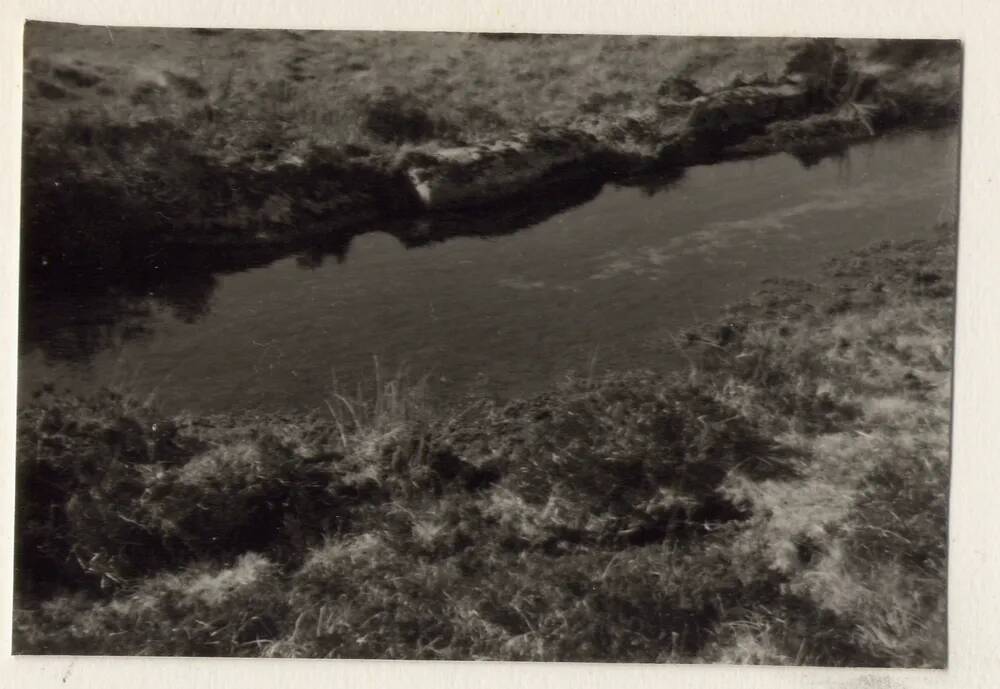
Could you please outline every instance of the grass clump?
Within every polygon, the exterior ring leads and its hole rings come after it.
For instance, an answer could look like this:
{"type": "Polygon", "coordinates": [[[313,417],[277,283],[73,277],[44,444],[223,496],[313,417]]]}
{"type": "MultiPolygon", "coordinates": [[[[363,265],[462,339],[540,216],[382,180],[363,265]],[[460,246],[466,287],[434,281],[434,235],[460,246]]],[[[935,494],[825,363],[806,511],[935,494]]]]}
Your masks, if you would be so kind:
{"type": "Polygon", "coordinates": [[[25,647],[35,653],[118,654],[125,652],[138,655],[238,655],[254,648],[258,654],[278,630],[277,624],[287,605],[276,593],[276,565],[253,552],[242,555],[231,567],[221,568],[194,564],[177,573],[166,573],[148,578],[118,598],[96,603],[78,595],[63,595],[47,601],[40,610],[16,613],[16,623],[27,632],[23,640],[25,647]],[[38,635],[31,621],[40,617],[60,630],[38,635]],[[186,624],[177,625],[182,620],[192,623],[189,629],[186,624]]]}
{"type": "Polygon", "coordinates": [[[20,495],[33,496],[18,513],[19,543],[17,558],[19,571],[32,572],[20,578],[23,594],[67,588],[94,591],[126,587],[148,573],[203,558],[234,556],[258,548],[289,557],[337,520],[339,501],[327,488],[332,476],[322,460],[326,457],[301,453],[268,431],[231,434],[225,443],[197,435],[197,428],[180,426],[176,420],[159,418],[154,411],[120,395],[109,393],[88,401],[45,399],[21,415],[17,473],[20,495]]]}

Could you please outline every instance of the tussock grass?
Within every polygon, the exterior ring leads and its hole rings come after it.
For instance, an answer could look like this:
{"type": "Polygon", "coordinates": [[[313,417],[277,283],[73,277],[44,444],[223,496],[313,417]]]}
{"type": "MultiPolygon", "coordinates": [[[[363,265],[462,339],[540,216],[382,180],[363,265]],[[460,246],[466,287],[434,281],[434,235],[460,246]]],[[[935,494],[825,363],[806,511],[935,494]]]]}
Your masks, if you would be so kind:
{"type": "Polygon", "coordinates": [[[876,247],[835,263],[819,284],[778,283],[729,313],[724,324],[680,339],[692,368],[671,378],[638,372],[570,380],[546,396],[506,403],[484,402],[450,415],[427,409],[419,384],[383,374],[375,361],[375,386],[367,395],[333,392],[327,409],[308,417],[159,418],[154,408],[111,393],[85,401],[43,397],[21,410],[18,429],[17,600],[14,638],[18,652],[746,663],[942,667],[946,662],[946,536],[954,229],[943,227],[938,240],[876,247]]]}
{"type": "Polygon", "coordinates": [[[326,406],[338,430],[343,448],[348,451],[361,440],[360,436],[369,434],[378,435],[393,434],[397,429],[425,424],[431,417],[427,393],[427,381],[425,377],[413,382],[409,381],[405,371],[401,369],[388,379],[384,378],[377,355],[373,360],[373,373],[374,383],[372,392],[367,394],[360,384],[353,395],[346,394],[341,389],[334,374],[330,398],[326,402],[326,406]]]}

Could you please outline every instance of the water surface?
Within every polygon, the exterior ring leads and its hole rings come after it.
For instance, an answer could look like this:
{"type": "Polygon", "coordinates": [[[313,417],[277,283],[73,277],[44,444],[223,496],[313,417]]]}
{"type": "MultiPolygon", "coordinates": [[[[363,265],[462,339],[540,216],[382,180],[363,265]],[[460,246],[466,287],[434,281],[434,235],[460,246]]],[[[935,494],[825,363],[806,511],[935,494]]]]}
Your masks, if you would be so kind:
{"type": "Polygon", "coordinates": [[[671,184],[647,187],[606,185],[593,199],[514,233],[493,237],[460,237],[411,249],[377,226],[354,238],[342,260],[290,257],[237,273],[186,276],[141,298],[56,297],[33,300],[22,316],[21,393],[29,393],[46,381],[80,393],[107,384],[121,385],[138,394],[154,393],[167,408],[199,411],[311,408],[321,404],[335,376],[342,389],[371,381],[374,356],[385,373],[404,365],[412,377],[427,375],[433,395],[448,402],[474,392],[506,397],[540,392],[568,372],[634,367],[664,369],[678,365],[670,337],[684,327],[716,318],[723,306],[751,295],[766,277],[812,277],[825,260],[882,239],[905,240],[929,235],[935,222],[955,212],[958,138],[951,131],[890,137],[850,148],[845,154],[805,166],[790,154],[692,168],[671,184]]]}

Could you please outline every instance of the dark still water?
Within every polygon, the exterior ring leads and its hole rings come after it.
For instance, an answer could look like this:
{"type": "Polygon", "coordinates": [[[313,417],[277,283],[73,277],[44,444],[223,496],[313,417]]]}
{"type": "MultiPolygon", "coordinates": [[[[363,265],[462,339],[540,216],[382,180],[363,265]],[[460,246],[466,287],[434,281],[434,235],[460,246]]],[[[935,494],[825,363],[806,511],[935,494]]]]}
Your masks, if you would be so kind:
{"type": "Polygon", "coordinates": [[[540,391],[568,372],[633,367],[663,369],[677,364],[669,342],[678,329],[717,318],[722,306],[750,295],[766,277],[810,277],[825,260],[882,239],[904,240],[928,235],[934,223],[953,214],[956,202],[957,138],[953,132],[907,134],[856,146],[841,156],[805,166],[790,155],[692,168],[672,184],[644,188],[607,185],[590,200],[514,233],[491,237],[458,237],[412,249],[378,228],[356,237],[342,257],[290,257],[241,272],[179,279],[138,296],[43,297],[32,300],[22,315],[21,392],[28,395],[45,381],[81,393],[102,385],[117,385],[139,394],[153,393],[167,409],[202,411],[314,408],[329,394],[334,373],[343,389],[373,381],[373,357],[378,356],[384,376],[403,365],[412,379],[427,375],[432,395],[449,402],[472,392],[512,397],[540,391]]]}

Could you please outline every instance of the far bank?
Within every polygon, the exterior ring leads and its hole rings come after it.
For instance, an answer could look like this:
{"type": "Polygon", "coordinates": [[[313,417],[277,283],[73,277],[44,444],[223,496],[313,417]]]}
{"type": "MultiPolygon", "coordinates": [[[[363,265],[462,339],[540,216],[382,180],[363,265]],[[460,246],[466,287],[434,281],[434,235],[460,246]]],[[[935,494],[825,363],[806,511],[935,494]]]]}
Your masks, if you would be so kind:
{"type": "Polygon", "coordinates": [[[26,68],[22,255],[24,271],[38,277],[107,274],[149,252],[228,249],[263,251],[348,240],[373,222],[464,213],[485,222],[512,207],[559,207],[595,185],[729,159],[791,150],[806,160],[843,149],[848,143],[906,127],[925,129],[958,120],[961,48],[957,43],[762,39],[658,39],[646,37],[511,37],[283,32],[252,34],[261,49],[240,55],[245,33],[176,31],[166,40],[140,30],[121,30],[112,45],[103,31],[29,24],[26,68]],[[449,62],[415,71],[396,62],[418,63],[422,41],[449,62]],[[368,50],[377,67],[353,56],[344,66],[333,66],[347,50],[368,50]],[[218,54],[211,73],[193,69],[198,54],[218,54]],[[604,67],[612,79],[600,88],[583,77],[604,67]],[[407,68],[425,91],[400,82],[407,68]],[[534,93],[560,83],[567,88],[548,97],[534,93]],[[337,86],[324,100],[315,94],[337,86]],[[120,64],[127,55],[135,67],[120,64]]]}

